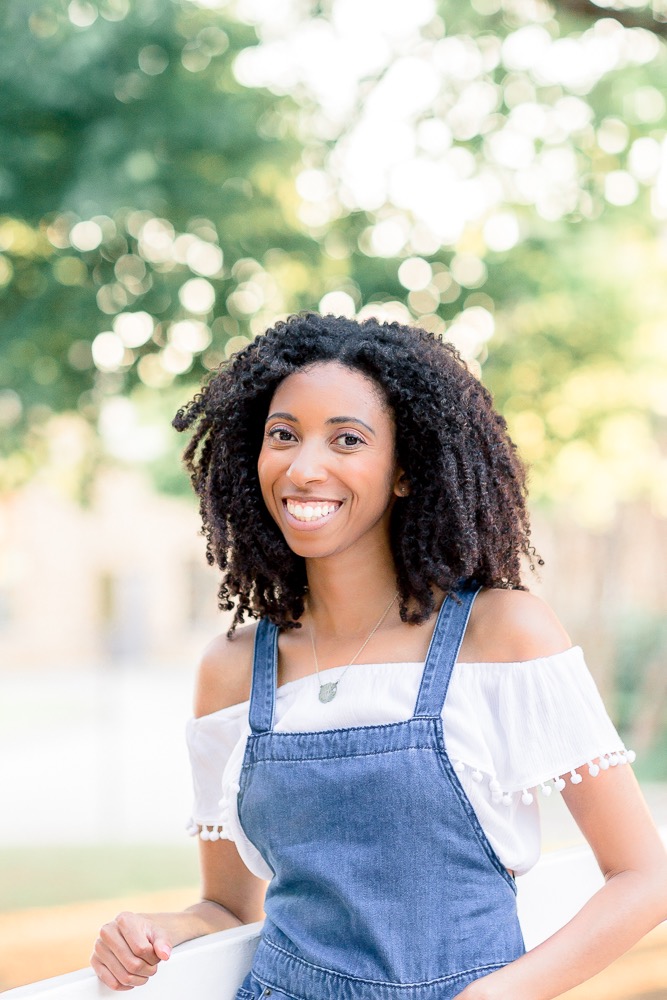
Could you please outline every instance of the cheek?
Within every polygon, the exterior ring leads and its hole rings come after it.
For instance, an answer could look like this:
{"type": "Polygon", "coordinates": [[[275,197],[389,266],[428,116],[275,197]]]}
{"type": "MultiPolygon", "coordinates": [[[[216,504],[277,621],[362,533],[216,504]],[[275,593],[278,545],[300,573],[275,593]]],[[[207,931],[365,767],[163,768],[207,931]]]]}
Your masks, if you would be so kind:
{"type": "Polygon", "coordinates": [[[277,477],[281,471],[281,466],[280,462],[275,460],[280,457],[270,451],[262,449],[258,458],[257,469],[258,476],[261,492],[265,503],[271,510],[273,495],[272,490],[277,477]]]}
{"type": "Polygon", "coordinates": [[[356,477],[354,491],[370,519],[373,520],[385,512],[392,502],[393,496],[393,478],[390,471],[374,469],[367,474],[356,477]]]}
{"type": "Polygon", "coordinates": [[[257,461],[257,472],[260,485],[263,494],[270,482],[270,464],[264,451],[262,449],[257,461]]]}

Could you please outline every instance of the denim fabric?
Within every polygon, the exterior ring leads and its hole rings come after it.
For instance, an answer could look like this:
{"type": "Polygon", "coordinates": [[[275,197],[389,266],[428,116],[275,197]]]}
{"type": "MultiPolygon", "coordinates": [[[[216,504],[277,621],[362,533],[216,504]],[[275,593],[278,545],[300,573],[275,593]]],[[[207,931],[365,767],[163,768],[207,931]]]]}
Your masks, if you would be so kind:
{"type": "Polygon", "coordinates": [[[277,628],[264,619],[257,629],[249,719],[251,731],[246,747],[240,783],[239,817],[246,834],[275,874],[267,889],[265,927],[249,974],[237,995],[237,1000],[254,1000],[262,995],[291,1000],[452,1000],[466,985],[517,958],[525,950],[516,912],[515,885],[490,845],[461,786],[446,751],[441,712],[476,591],[461,588],[457,599],[447,599],[440,610],[427,656],[413,717],[405,722],[308,733],[273,732],[277,660],[277,628]]]}

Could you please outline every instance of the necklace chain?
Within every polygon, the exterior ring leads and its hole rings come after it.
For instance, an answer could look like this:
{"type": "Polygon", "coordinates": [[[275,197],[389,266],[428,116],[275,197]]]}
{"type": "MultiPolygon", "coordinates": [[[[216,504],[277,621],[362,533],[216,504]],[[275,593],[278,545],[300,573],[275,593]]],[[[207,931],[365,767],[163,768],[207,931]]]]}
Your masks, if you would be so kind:
{"type": "Polygon", "coordinates": [[[319,700],[324,703],[331,701],[336,696],[338,685],[350,666],[354,664],[363,651],[370,640],[382,624],[399,595],[398,590],[388,605],[377,623],[373,628],[358,651],[345,667],[342,673],[335,682],[330,682],[322,684],[320,680],[320,671],[316,652],[314,632],[311,620],[311,616],[309,614],[308,624],[311,641],[313,656],[319,688],[319,700]]]}

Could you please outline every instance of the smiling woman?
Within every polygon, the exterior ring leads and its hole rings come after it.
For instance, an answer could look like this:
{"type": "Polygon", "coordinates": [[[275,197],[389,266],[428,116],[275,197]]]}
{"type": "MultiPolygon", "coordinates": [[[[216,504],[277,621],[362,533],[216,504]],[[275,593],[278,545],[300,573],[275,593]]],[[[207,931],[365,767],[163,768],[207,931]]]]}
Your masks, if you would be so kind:
{"type": "Polygon", "coordinates": [[[281,528],[287,523],[281,500],[345,501],[330,523],[355,517],[360,500],[355,491],[364,489],[364,509],[372,503],[391,533],[404,621],[418,624],[429,618],[440,603],[433,584],[446,594],[462,579],[474,578],[485,587],[521,588],[521,559],[533,561],[525,499],[525,474],[501,416],[494,411],[489,393],[467,369],[455,350],[429,333],[392,324],[306,314],[278,324],[235,356],[174,419],[176,429],[196,428],[185,456],[201,506],[210,563],[216,562],[224,572],[220,593],[221,609],[236,611],[232,630],[249,616],[264,615],[284,630],[298,629],[307,585],[305,561],[281,528]],[[277,469],[287,461],[279,496],[274,485],[268,493],[263,468],[277,469]],[[353,478],[326,492],[321,487],[342,475],[345,468],[353,478]],[[378,478],[384,476],[378,496],[378,478]]]}
{"type": "Polygon", "coordinates": [[[336,362],[320,362],[290,376],[281,383],[273,397],[258,462],[258,473],[264,502],[291,548],[297,555],[322,557],[356,545],[355,559],[363,559],[368,546],[374,546],[377,533],[386,538],[395,494],[400,495],[402,472],[396,463],[394,422],[389,407],[369,378],[336,362]],[[337,410],[358,415],[350,416],[333,415],[337,410]]]}
{"type": "Polygon", "coordinates": [[[195,429],[184,456],[200,501],[209,561],[221,568],[220,608],[236,611],[229,632],[214,639],[203,655],[188,736],[196,792],[191,831],[201,839],[203,899],[179,914],[121,914],[102,929],[91,962],[102,981],[118,991],[143,984],[181,941],[266,917],[259,947],[236,999],[302,1000],[548,1000],[592,976],[666,916],[667,858],[628,764],[633,762],[605,711],[582,656],[548,607],[527,592],[520,570],[534,561],[525,502],[525,472],[490,397],[453,349],[430,333],[398,325],[307,314],[283,321],[234,356],[175,418],[177,430],[195,429]],[[560,791],[595,853],[607,883],[565,927],[527,954],[517,917],[515,876],[530,870],[539,855],[538,795],[560,791]]]}

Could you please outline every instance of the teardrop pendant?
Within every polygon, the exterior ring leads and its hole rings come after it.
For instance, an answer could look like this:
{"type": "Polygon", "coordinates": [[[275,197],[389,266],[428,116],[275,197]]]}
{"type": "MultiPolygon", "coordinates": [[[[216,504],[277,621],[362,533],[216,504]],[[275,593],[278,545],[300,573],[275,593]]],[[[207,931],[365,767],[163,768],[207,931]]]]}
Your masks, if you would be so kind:
{"type": "Polygon", "coordinates": [[[319,698],[320,702],[325,703],[332,701],[336,695],[337,691],[338,682],[333,682],[331,683],[327,683],[320,685],[319,694],[319,698]]]}

